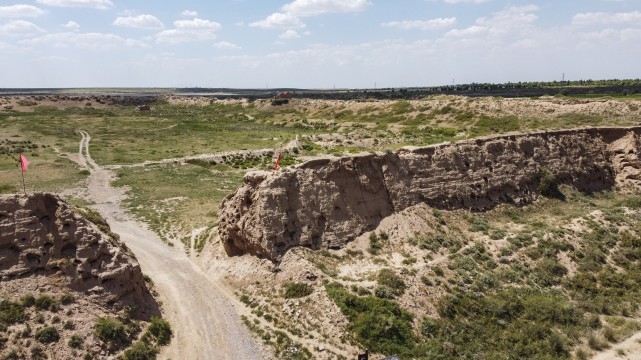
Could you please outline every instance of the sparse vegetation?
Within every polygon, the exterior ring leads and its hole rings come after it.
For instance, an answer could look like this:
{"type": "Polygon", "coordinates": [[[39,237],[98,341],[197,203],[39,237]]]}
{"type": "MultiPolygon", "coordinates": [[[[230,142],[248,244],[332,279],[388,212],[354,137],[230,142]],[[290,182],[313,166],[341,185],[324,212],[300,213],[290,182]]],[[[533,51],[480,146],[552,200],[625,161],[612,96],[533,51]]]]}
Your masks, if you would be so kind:
{"type": "Polygon", "coordinates": [[[59,333],[57,329],[51,326],[46,326],[36,331],[35,336],[34,336],[36,340],[42,343],[47,343],[56,342],[60,339],[59,333]]]}
{"type": "Polygon", "coordinates": [[[295,298],[300,298],[305,297],[309,295],[313,292],[313,288],[309,285],[304,283],[289,282],[285,284],[284,298],[288,299],[295,298]]]}

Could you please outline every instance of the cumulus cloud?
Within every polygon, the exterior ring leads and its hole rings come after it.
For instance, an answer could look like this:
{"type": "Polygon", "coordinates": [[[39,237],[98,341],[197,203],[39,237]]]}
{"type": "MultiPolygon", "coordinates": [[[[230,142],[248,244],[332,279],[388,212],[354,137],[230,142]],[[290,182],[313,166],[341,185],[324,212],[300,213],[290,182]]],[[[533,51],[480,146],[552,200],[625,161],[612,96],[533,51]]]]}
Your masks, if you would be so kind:
{"type": "Polygon", "coordinates": [[[159,29],[164,27],[163,23],[159,19],[152,15],[146,14],[134,16],[118,17],[113,23],[114,25],[124,27],[146,29],[159,29]]]}
{"type": "Polygon", "coordinates": [[[432,30],[450,27],[456,24],[456,20],[455,16],[450,18],[439,18],[427,20],[412,20],[394,21],[383,23],[382,22],[382,26],[387,27],[392,27],[401,29],[406,30],[416,29],[425,30],[432,30]]]}
{"type": "Polygon", "coordinates": [[[230,42],[225,41],[221,41],[214,44],[213,45],[215,48],[223,50],[234,50],[241,49],[241,47],[240,46],[230,42]]]}
{"type": "Polygon", "coordinates": [[[38,3],[50,6],[61,7],[81,7],[101,9],[105,9],[113,7],[113,2],[110,0],[37,0],[38,3]]]}
{"type": "Polygon", "coordinates": [[[183,10],[181,13],[182,16],[190,17],[194,17],[198,16],[198,12],[197,11],[187,10],[183,10]]]}
{"type": "Polygon", "coordinates": [[[490,16],[477,18],[472,26],[460,29],[452,29],[445,34],[445,38],[450,39],[455,39],[465,45],[467,40],[474,40],[475,45],[481,47],[488,47],[499,48],[513,44],[518,47],[522,48],[526,46],[531,48],[538,43],[531,38],[539,35],[535,24],[538,19],[536,12],[540,9],[535,5],[512,6],[512,5],[492,13],[490,16]]]}
{"type": "Polygon", "coordinates": [[[63,48],[71,46],[93,50],[110,50],[120,48],[133,48],[148,47],[148,45],[138,40],[126,38],[113,34],[107,33],[86,33],[64,32],[44,35],[31,39],[22,41],[21,44],[32,45],[44,45],[63,48]]]}
{"type": "Polygon", "coordinates": [[[30,36],[41,33],[45,32],[45,31],[33,23],[28,21],[22,20],[14,20],[0,26],[0,35],[17,36],[30,36]]]}
{"type": "Polygon", "coordinates": [[[342,13],[359,12],[364,10],[371,5],[371,0],[296,0],[291,3],[285,4],[282,8],[283,12],[302,17],[315,16],[328,13],[342,13]]]}
{"type": "Polygon", "coordinates": [[[156,34],[156,42],[159,43],[175,44],[180,43],[216,39],[216,32],[222,28],[222,25],[216,22],[203,19],[195,18],[192,20],[178,20],[174,22],[174,28],[170,29],[164,30],[156,34]]]}
{"type": "Polygon", "coordinates": [[[0,18],[14,18],[35,17],[42,16],[45,12],[41,9],[32,5],[18,4],[7,6],[0,6],[0,18]]]}
{"type": "Polygon", "coordinates": [[[347,13],[365,11],[371,4],[371,0],[296,0],[282,6],[279,12],[274,13],[262,20],[250,23],[249,26],[270,29],[275,28],[286,29],[301,28],[306,26],[300,18],[332,13],[347,13]]]}
{"type": "Polygon", "coordinates": [[[258,27],[267,29],[280,28],[300,28],[305,27],[305,25],[300,18],[291,14],[285,13],[277,13],[270,14],[266,19],[250,23],[249,26],[254,27],[258,27]]]}
{"type": "Polygon", "coordinates": [[[73,21],[68,21],[67,23],[62,25],[62,27],[73,30],[76,30],[80,28],[80,26],[77,22],[73,21]]]}
{"type": "Polygon", "coordinates": [[[573,25],[584,26],[601,24],[614,24],[637,23],[641,23],[641,11],[632,11],[634,12],[616,13],[597,12],[581,13],[577,14],[573,17],[572,22],[573,25]]]}
{"type": "Polygon", "coordinates": [[[286,31],[279,35],[279,39],[284,40],[290,40],[300,38],[301,36],[297,31],[290,29],[286,30],[286,31]]]}

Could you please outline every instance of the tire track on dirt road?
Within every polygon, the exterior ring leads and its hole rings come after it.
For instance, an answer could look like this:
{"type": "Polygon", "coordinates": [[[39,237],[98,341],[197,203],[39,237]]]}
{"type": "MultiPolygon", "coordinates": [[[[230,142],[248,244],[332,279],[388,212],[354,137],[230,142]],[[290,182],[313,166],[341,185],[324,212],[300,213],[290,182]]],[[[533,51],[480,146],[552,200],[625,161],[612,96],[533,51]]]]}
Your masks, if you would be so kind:
{"type": "Polygon", "coordinates": [[[91,207],[99,212],[108,222],[113,232],[117,233],[135,255],[144,273],[153,280],[161,301],[164,315],[171,324],[174,335],[169,346],[160,354],[160,358],[175,359],[261,359],[266,357],[240,319],[231,301],[224,293],[220,285],[211,279],[182,252],[166,245],[152,231],[125,212],[121,205],[121,201],[124,197],[124,190],[112,187],[110,183],[114,178],[114,174],[95,163],[89,152],[90,135],[85,131],[80,131],[82,137],[79,147],[80,163],[90,170],[87,197],[96,204],[91,207]]]}

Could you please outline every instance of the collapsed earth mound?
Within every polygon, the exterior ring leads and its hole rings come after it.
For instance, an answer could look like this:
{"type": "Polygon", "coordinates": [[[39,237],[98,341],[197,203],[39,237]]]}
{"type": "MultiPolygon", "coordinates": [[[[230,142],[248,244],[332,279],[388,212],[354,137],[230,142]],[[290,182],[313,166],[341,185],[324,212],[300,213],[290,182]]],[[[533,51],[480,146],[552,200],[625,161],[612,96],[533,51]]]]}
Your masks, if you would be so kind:
{"type": "Polygon", "coordinates": [[[0,197],[0,279],[5,283],[15,280],[44,276],[74,291],[83,292],[98,302],[117,308],[126,306],[135,311],[144,313],[153,308],[157,307],[146,286],[139,265],[130,251],[117,239],[100,231],[96,225],[78,215],[60,198],[51,194],[40,193],[27,196],[16,195],[0,197]]]}
{"type": "Polygon", "coordinates": [[[638,159],[640,127],[627,128],[593,128],[505,135],[416,148],[405,148],[393,153],[313,160],[278,173],[251,172],[246,175],[242,187],[224,199],[219,212],[219,232],[227,253],[232,256],[248,253],[277,261],[290,247],[303,246],[313,249],[339,248],[363,233],[375,229],[382,219],[394,213],[420,203],[443,209],[487,210],[500,203],[526,204],[534,200],[541,192],[552,192],[560,184],[567,184],[585,192],[599,191],[617,186],[622,188],[637,187],[641,180],[641,164],[638,159]]]}

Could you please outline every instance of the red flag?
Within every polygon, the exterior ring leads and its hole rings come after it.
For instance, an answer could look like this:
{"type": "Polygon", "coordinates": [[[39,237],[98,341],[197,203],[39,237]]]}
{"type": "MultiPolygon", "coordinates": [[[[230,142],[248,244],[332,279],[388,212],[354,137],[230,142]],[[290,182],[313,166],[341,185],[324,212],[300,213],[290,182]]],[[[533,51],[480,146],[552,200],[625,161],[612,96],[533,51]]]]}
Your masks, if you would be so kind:
{"type": "Polygon", "coordinates": [[[276,170],[278,167],[281,157],[281,153],[279,153],[273,169],[274,170],[276,170]]]}
{"type": "Polygon", "coordinates": [[[24,155],[20,154],[20,161],[22,172],[25,173],[29,164],[29,161],[24,155]]]}

